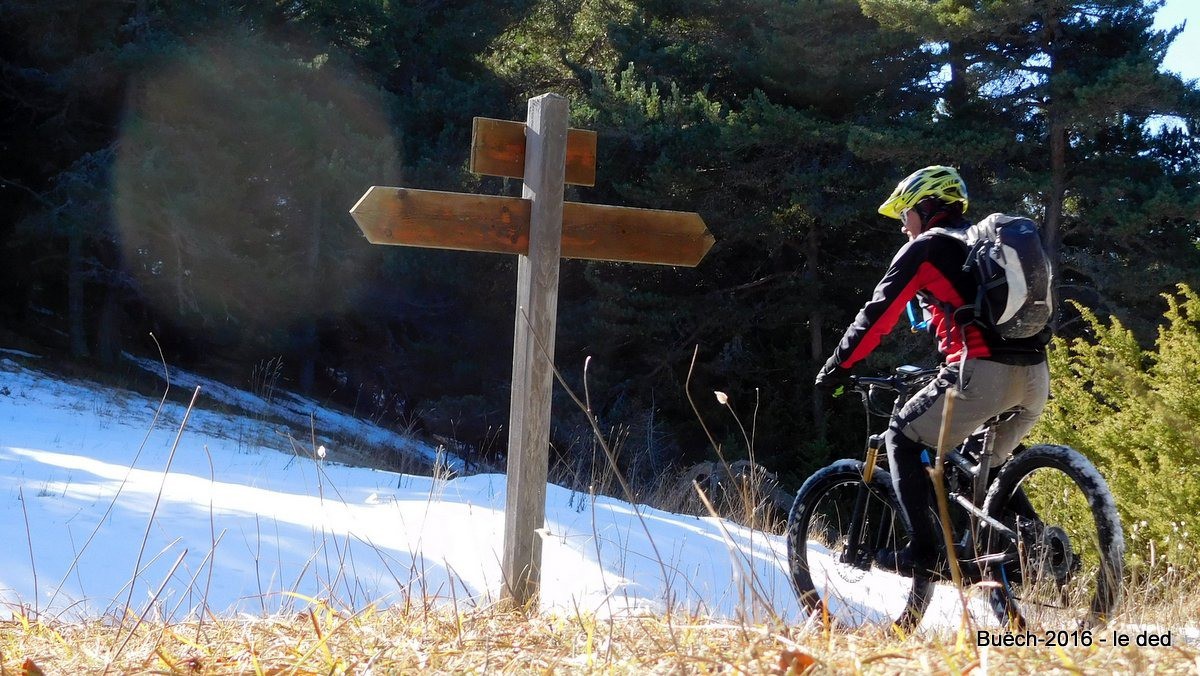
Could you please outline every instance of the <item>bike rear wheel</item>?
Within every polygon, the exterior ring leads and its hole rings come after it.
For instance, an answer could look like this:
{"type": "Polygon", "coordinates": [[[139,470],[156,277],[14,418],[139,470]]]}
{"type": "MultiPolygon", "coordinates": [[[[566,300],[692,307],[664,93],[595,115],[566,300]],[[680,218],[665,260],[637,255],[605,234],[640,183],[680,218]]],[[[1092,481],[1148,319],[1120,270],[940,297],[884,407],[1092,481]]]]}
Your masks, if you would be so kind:
{"type": "Polygon", "coordinates": [[[1010,627],[1022,629],[1069,629],[1102,625],[1115,612],[1122,595],[1124,543],[1120,519],[1105,480],[1083,455],[1067,446],[1039,445],[1020,452],[999,471],[985,501],[985,512],[1011,528],[1015,537],[994,532],[991,551],[1009,553],[1009,563],[993,567],[992,577],[1001,585],[993,594],[993,604],[1000,620],[1010,627]]]}
{"type": "Polygon", "coordinates": [[[863,461],[840,460],[816,472],[806,480],[798,492],[789,515],[787,541],[791,581],[800,601],[808,611],[828,612],[832,621],[850,626],[891,621],[908,632],[918,625],[932,595],[933,583],[925,578],[907,577],[875,566],[875,552],[882,549],[897,549],[907,543],[908,535],[899,511],[889,475],[884,470],[875,469],[863,507],[861,546],[856,556],[848,555],[854,509],[863,485],[863,461]]]}

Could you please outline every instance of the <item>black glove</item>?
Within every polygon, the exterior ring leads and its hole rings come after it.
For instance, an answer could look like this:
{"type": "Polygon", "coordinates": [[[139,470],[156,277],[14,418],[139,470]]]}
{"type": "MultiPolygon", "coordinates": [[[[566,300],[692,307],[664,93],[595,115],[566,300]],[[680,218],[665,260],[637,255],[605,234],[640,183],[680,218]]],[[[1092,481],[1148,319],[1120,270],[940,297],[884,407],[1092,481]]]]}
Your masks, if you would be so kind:
{"type": "Polygon", "coordinates": [[[827,363],[818,373],[815,380],[815,385],[820,388],[826,390],[833,391],[850,383],[850,371],[832,363],[827,363]]]}

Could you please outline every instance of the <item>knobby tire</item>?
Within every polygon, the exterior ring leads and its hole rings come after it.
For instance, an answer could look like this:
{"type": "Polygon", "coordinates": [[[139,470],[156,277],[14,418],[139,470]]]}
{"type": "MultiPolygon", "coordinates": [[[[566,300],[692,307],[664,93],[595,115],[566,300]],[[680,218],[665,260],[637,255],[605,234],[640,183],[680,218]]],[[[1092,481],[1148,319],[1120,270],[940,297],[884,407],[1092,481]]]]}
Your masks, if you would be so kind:
{"type": "MultiPolygon", "coordinates": [[[[1125,550],[1122,527],[1113,498],[1103,477],[1084,456],[1070,447],[1058,445],[1037,445],[1020,452],[1001,468],[985,499],[985,513],[1020,532],[1019,559],[1004,566],[995,566],[991,576],[1000,585],[993,594],[992,604],[1001,622],[1013,628],[1069,629],[1075,626],[1098,626],[1110,619],[1121,602],[1125,550]],[[1014,496],[1020,487],[1036,511],[1033,516],[1017,514],[1013,510],[1028,512],[1014,496]]],[[[991,550],[1011,550],[1018,545],[995,534],[991,550]]]]}

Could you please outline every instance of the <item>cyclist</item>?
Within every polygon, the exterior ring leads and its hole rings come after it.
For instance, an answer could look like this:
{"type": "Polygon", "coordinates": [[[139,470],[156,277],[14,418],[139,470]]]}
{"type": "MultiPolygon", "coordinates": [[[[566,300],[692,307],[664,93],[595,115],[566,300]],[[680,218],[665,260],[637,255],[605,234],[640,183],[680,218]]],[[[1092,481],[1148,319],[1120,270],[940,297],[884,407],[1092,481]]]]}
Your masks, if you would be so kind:
{"type": "Polygon", "coordinates": [[[910,301],[918,298],[944,360],[936,377],[905,404],[889,424],[885,439],[895,489],[912,534],[911,542],[899,551],[879,553],[879,565],[907,574],[937,574],[940,537],[932,520],[929,484],[922,455],[926,448],[935,447],[942,422],[944,399],[951,388],[957,388],[957,399],[947,432],[956,442],[970,436],[988,419],[1015,407],[1016,415],[998,425],[992,467],[1000,466],[1040,417],[1049,394],[1049,375],[1045,349],[1051,334],[1048,328],[1030,338],[1007,340],[986,327],[955,318],[955,310],[976,298],[977,284],[970,272],[963,270],[967,248],[957,239],[928,232],[932,228],[959,229],[971,225],[964,217],[968,204],[967,187],[955,168],[937,165],[921,168],[902,180],[878,210],[881,215],[899,220],[908,241],[896,253],[885,274],[815,379],[818,386],[833,387],[846,379],[851,368],[863,360],[892,329],[910,301]]]}

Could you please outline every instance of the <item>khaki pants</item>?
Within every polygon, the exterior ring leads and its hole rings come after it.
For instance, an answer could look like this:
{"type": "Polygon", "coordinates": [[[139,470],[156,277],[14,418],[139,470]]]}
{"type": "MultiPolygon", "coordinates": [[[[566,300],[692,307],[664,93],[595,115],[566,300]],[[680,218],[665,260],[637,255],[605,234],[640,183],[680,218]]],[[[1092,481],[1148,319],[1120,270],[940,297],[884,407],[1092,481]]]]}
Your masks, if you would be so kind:
{"type": "MultiPolygon", "coordinates": [[[[1015,408],[1018,414],[997,426],[991,466],[997,467],[1007,460],[1014,449],[1039,419],[1049,395],[1049,372],[1047,363],[1032,365],[1009,365],[983,359],[969,359],[962,363],[962,386],[955,401],[948,434],[951,443],[956,446],[993,416],[1015,408]]],[[[937,446],[944,409],[944,399],[949,388],[956,387],[959,381],[959,366],[958,362],[942,366],[937,377],[910,399],[891,423],[891,427],[911,440],[933,448],[937,446]]]]}

